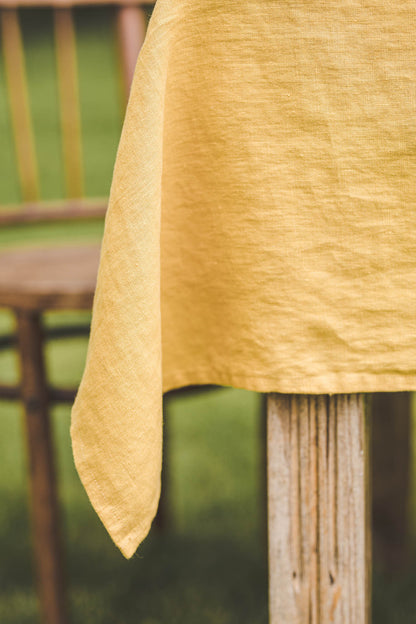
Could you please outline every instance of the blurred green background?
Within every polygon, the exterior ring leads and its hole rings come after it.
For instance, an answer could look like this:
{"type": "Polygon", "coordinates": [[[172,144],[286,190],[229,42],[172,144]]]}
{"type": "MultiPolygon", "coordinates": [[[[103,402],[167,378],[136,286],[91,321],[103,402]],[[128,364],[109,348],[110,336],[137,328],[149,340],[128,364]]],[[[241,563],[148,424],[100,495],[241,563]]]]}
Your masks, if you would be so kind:
{"type": "MultiPolygon", "coordinates": [[[[262,440],[260,434],[260,395],[227,388],[172,400],[169,411],[170,449],[169,490],[173,505],[173,524],[163,533],[153,530],[131,561],[125,561],[111,541],[91,507],[74,469],[69,436],[70,407],[58,407],[53,414],[72,616],[74,624],[266,624],[268,620],[267,569],[264,534],[264,500],[262,496],[262,440]]],[[[119,85],[111,10],[82,10],[76,12],[84,156],[88,196],[107,196],[121,126],[119,85]]],[[[29,624],[37,621],[37,607],[32,575],[32,559],[27,503],[25,438],[21,409],[17,404],[1,402],[0,407],[0,624],[29,624]]],[[[21,12],[27,59],[27,66],[43,197],[48,199],[63,196],[63,175],[58,135],[59,122],[52,33],[52,17],[49,10],[21,12]]],[[[402,578],[387,578],[375,571],[373,624],[416,623],[416,561],[402,578]]],[[[80,224],[31,225],[0,230],[0,249],[20,244],[33,245],[101,240],[102,223],[93,221],[80,224]]],[[[0,56],[0,203],[19,201],[19,195],[2,61],[0,56]]],[[[47,364],[51,380],[62,385],[76,385],[81,377],[86,350],[86,339],[59,340],[48,346],[47,364]]],[[[0,352],[0,377],[5,383],[17,380],[17,362],[10,351],[0,352]]],[[[84,313],[49,313],[45,320],[49,326],[67,321],[82,322],[90,317],[84,313]]],[[[0,311],[0,334],[12,329],[12,318],[0,311]]]]}

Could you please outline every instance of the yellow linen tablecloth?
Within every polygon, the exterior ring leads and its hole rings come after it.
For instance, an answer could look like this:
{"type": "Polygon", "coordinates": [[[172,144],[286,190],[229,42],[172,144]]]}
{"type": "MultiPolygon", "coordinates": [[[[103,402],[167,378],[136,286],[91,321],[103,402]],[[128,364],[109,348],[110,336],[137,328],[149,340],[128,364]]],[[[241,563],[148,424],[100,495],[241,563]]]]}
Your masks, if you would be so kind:
{"type": "Polygon", "coordinates": [[[416,114],[416,1],[409,0],[158,0],[139,59],[117,156],[104,235],[86,367],[72,414],[72,437],[76,465],[92,503],[117,545],[128,558],[148,532],[158,504],[162,447],[162,391],[191,384],[229,385],[264,392],[303,393],[343,393],[416,390],[416,114]]]}

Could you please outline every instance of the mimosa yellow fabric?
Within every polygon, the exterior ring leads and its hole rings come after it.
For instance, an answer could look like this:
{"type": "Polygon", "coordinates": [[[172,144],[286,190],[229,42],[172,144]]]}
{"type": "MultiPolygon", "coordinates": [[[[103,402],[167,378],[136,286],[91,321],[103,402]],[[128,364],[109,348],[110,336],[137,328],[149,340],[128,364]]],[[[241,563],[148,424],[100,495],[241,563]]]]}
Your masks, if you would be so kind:
{"type": "Polygon", "coordinates": [[[228,385],[263,392],[300,393],[343,393],[416,390],[416,1],[409,0],[158,0],[139,56],[116,161],[103,242],[86,367],[72,413],[72,438],[76,465],[92,503],[119,548],[129,558],[149,530],[159,499],[162,449],[162,391],[192,384],[228,385]]]}

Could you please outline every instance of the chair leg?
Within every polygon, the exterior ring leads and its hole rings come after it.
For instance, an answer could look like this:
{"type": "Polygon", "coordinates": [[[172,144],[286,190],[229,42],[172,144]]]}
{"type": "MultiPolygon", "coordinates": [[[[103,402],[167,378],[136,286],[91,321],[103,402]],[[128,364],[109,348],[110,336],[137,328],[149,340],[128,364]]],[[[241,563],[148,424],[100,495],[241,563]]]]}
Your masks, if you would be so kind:
{"type": "Polygon", "coordinates": [[[281,395],[269,395],[268,408],[268,472],[269,518],[270,624],[366,624],[370,623],[371,552],[368,471],[368,430],[363,395],[335,395],[331,396],[281,395]]]}
{"type": "Polygon", "coordinates": [[[30,475],[29,473],[35,558],[40,603],[45,624],[65,624],[69,622],[67,614],[58,506],[49,414],[48,409],[48,398],[42,346],[42,332],[40,314],[29,311],[18,310],[16,315],[21,374],[21,391],[24,404],[30,475]]]}
{"type": "Polygon", "coordinates": [[[409,543],[410,539],[409,512],[411,465],[411,394],[407,392],[398,393],[375,393],[372,399],[372,462],[373,506],[372,513],[373,525],[374,555],[379,564],[387,571],[398,571],[403,569],[409,561],[409,543]]]}

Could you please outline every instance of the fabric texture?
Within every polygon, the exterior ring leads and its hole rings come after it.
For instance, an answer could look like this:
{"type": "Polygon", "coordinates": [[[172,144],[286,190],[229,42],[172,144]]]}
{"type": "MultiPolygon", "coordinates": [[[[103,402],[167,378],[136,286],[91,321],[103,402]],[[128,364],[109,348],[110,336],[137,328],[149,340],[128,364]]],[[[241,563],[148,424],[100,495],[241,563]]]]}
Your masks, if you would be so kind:
{"type": "Polygon", "coordinates": [[[72,439],[76,465],[92,503],[119,548],[129,558],[149,530],[159,499],[162,446],[162,392],[185,385],[206,384],[228,385],[263,392],[320,394],[416,390],[416,135],[416,4],[415,0],[214,0],[158,0],[139,56],[116,161],[103,241],[86,367],[72,413],[72,439]]]}

